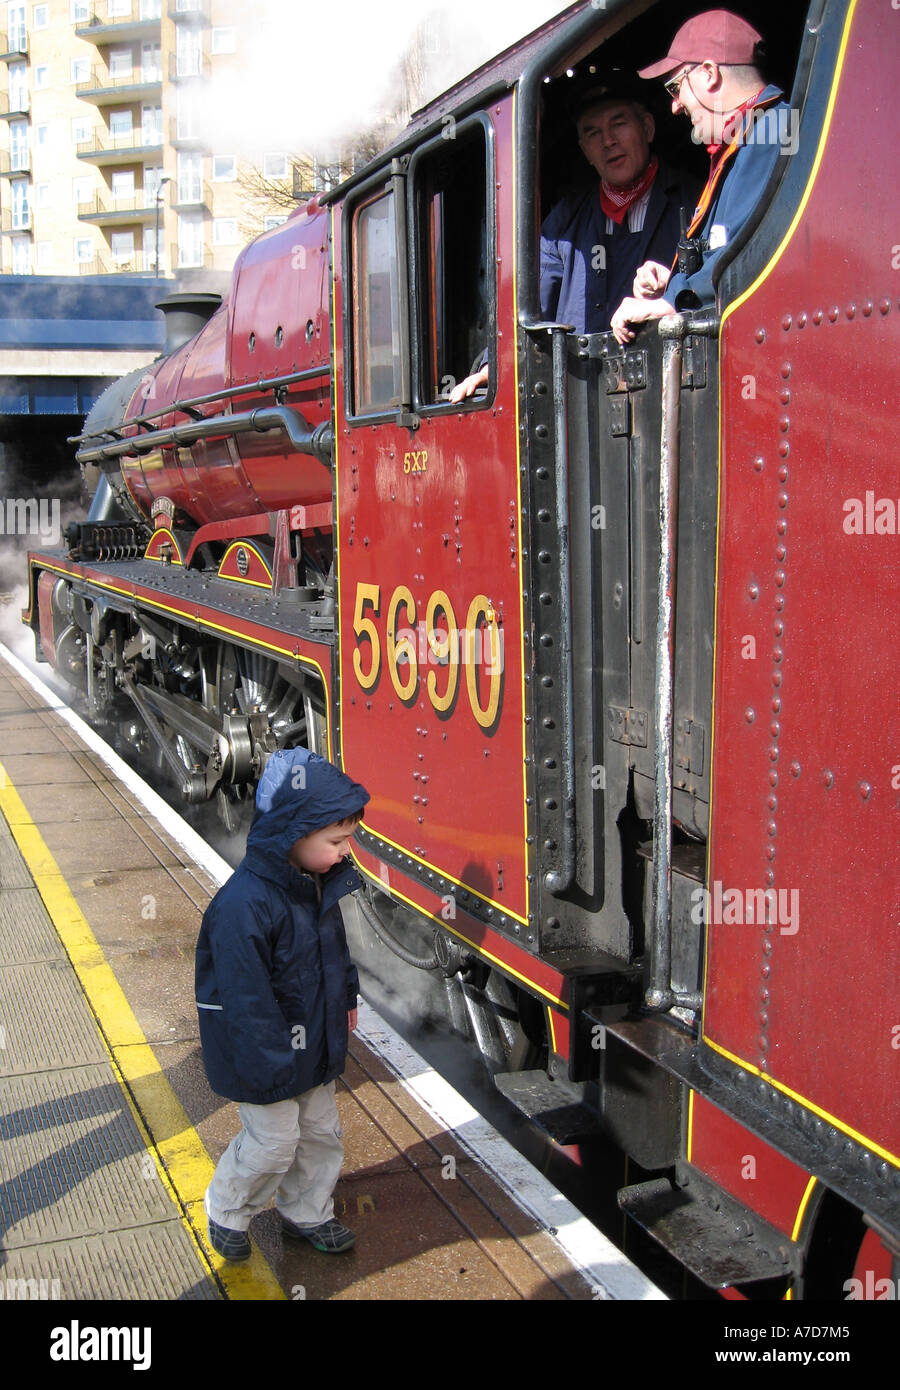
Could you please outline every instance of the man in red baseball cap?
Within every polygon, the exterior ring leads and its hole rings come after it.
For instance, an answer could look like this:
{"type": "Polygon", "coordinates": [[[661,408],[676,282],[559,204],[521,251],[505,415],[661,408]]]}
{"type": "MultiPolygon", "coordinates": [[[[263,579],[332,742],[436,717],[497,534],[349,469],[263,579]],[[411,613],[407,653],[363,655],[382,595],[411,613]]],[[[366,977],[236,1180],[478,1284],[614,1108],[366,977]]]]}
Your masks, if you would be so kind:
{"type": "Polygon", "coordinates": [[[633,295],[623,300],[612,319],[611,328],[619,342],[630,342],[639,326],[673,312],[714,304],[713,269],[722,251],[733,240],[757,204],[781,152],[794,152],[788,148],[792,115],[779,88],[766,85],[760,71],[762,37],[747,21],[727,10],[711,10],[691,18],[677,31],[664,58],[639,71],[643,79],[663,77],[675,113],[682,112],[691,119],[693,140],[706,146],[711,158],[710,174],[687,232],[701,241],[702,263],[692,273],[671,273],[669,267],[649,261],[637,270],[633,295]]]}

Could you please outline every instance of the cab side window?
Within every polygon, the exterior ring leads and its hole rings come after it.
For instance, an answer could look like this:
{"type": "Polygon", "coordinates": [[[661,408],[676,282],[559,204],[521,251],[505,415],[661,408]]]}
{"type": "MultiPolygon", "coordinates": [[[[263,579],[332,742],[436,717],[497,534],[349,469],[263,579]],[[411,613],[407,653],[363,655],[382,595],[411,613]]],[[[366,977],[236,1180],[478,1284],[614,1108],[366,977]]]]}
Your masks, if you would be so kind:
{"type": "Polygon", "coordinates": [[[439,138],[418,156],[411,171],[414,189],[420,401],[424,404],[447,400],[453,386],[477,368],[495,340],[493,256],[493,229],[488,204],[488,150],[484,125],[478,120],[460,130],[451,127],[453,138],[439,138]]]}
{"type": "Polygon", "coordinates": [[[362,204],[354,214],[353,320],[355,349],[354,410],[357,414],[389,410],[399,405],[401,394],[399,265],[397,261],[394,196],[393,191],[385,191],[362,204]]]}

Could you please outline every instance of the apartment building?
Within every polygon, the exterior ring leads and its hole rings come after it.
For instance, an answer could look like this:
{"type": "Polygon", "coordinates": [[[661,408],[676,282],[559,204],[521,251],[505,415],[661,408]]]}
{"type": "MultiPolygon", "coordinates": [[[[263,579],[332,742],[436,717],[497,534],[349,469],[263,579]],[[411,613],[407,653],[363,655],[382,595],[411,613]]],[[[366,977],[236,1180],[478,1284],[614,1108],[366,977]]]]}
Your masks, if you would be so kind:
{"type": "Polygon", "coordinates": [[[0,34],[0,269],[1,273],[63,275],[133,272],[177,278],[181,287],[226,289],[237,252],[251,234],[288,216],[283,203],[262,201],[248,221],[248,188],[241,172],[249,160],[274,184],[289,190],[291,169],[287,151],[274,148],[242,153],[217,147],[202,119],[204,95],[213,79],[239,78],[243,35],[259,18],[259,9],[236,0],[48,0],[39,4],[8,0],[5,34],[0,34]]]}

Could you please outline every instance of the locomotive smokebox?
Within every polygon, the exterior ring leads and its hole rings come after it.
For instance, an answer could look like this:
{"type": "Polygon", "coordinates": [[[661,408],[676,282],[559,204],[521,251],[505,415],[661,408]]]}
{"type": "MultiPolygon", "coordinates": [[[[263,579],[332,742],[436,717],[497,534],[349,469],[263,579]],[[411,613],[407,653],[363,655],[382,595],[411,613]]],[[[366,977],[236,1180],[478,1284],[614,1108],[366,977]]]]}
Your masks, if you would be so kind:
{"type": "Polygon", "coordinates": [[[165,315],[166,338],[161,355],[168,356],[196,335],[209,320],[219,307],[222,301],[221,295],[214,293],[184,292],[171,295],[155,305],[165,315]]]}

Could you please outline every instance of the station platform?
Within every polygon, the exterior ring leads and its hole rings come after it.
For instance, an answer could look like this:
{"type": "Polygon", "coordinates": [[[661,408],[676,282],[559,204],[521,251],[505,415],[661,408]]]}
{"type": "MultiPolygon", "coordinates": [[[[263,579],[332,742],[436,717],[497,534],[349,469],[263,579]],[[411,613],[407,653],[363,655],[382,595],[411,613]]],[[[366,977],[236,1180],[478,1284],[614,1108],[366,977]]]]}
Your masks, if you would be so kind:
{"type": "Polygon", "coordinates": [[[219,1155],[239,1128],[236,1106],[212,1093],[203,1072],[193,988],[194,948],[203,910],[232,869],[4,647],[0,654],[0,1297],[4,1299],[115,1300],[531,1300],[662,1299],[660,1292],[364,1004],[338,1095],[346,1158],[335,1196],[336,1212],[358,1235],[354,1250],[336,1257],[282,1238],[275,1208],[256,1216],[249,1230],[255,1253],[246,1265],[227,1264],[207,1244],[203,1195],[219,1155]]]}

